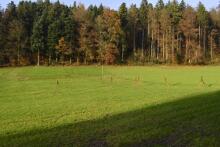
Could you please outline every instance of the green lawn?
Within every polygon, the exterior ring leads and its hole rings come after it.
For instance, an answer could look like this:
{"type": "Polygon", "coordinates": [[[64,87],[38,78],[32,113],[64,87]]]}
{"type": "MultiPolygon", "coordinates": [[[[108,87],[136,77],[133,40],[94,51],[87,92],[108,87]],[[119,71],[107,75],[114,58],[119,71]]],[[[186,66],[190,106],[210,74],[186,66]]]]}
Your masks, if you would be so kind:
{"type": "Polygon", "coordinates": [[[101,67],[95,66],[83,67],[34,67],[12,68],[4,68],[0,69],[0,146],[37,146],[42,147],[47,146],[51,147],[58,146],[164,146],[220,146],[220,67],[162,67],[158,66],[154,67],[104,67],[104,75],[101,79],[102,72],[101,67]]]}

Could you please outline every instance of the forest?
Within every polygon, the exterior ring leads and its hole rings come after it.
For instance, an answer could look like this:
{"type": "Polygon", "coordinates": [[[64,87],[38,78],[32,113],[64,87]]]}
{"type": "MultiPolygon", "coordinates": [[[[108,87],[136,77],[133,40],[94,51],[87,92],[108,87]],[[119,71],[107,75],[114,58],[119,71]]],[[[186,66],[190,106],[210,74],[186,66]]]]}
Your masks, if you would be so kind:
{"type": "Polygon", "coordinates": [[[64,65],[83,64],[87,65],[92,64],[104,64],[108,65],[123,64],[131,65],[156,64],[172,64],[199,65],[220,63],[220,4],[215,4],[218,7],[208,10],[200,1],[195,9],[183,1],[179,2],[175,0],[164,3],[163,0],[159,0],[155,6],[146,0],[142,0],[140,6],[133,4],[128,6],[123,2],[117,11],[101,5],[100,6],[92,5],[86,8],[83,4],[74,2],[71,6],[64,5],[58,1],[53,3],[48,0],[39,0],[35,2],[27,1],[20,1],[17,6],[12,0],[5,9],[0,7],[0,66],[15,66],[38,65],[64,65]]]}

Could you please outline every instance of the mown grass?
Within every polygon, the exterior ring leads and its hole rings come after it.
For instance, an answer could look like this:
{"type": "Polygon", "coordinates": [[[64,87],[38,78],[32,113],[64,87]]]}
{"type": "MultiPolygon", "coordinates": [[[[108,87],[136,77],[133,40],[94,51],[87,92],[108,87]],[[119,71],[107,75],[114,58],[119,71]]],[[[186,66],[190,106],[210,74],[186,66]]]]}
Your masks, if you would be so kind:
{"type": "Polygon", "coordinates": [[[220,92],[218,92],[220,87],[220,67],[104,67],[104,77],[101,79],[101,67],[90,66],[88,67],[40,67],[6,68],[0,69],[0,146],[220,146],[220,92]]]}

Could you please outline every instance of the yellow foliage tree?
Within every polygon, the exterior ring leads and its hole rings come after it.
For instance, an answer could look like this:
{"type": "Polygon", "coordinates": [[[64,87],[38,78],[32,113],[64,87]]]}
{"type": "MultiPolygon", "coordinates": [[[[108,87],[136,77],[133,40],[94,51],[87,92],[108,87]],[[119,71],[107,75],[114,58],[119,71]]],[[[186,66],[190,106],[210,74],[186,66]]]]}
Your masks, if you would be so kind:
{"type": "Polygon", "coordinates": [[[55,47],[57,51],[57,54],[59,54],[61,59],[61,62],[64,63],[64,61],[65,55],[66,55],[70,54],[70,50],[69,47],[65,41],[64,37],[61,37],[59,41],[58,40],[58,45],[55,46],[57,47],[55,47]]]}

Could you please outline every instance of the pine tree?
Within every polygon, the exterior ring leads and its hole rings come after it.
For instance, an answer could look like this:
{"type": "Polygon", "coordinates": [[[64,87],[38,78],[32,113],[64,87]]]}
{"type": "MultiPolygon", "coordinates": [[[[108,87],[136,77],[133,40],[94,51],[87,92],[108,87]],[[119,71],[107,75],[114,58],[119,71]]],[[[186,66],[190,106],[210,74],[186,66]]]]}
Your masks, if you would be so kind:
{"type": "Polygon", "coordinates": [[[186,6],[186,4],[184,0],[181,0],[180,4],[179,5],[181,11],[183,12],[185,10],[186,6]]]}
{"type": "Polygon", "coordinates": [[[172,47],[171,45],[172,53],[172,63],[175,63],[176,61],[175,43],[175,37],[178,24],[181,19],[182,15],[181,17],[181,13],[180,8],[177,1],[175,0],[173,0],[168,6],[169,14],[170,12],[171,26],[171,37],[172,43],[171,41],[172,47]]]}
{"type": "Polygon", "coordinates": [[[51,64],[51,59],[54,55],[54,53],[56,53],[56,64],[58,61],[58,56],[57,52],[55,52],[55,47],[58,41],[63,35],[60,31],[62,27],[62,22],[59,20],[57,20],[55,21],[49,25],[48,29],[47,44],[48,48],[49,64],[51,64]]]}
{"type": "Polygon", "coordinates": [[[31,43],[33,52],[37,52],[37,64],[39,67],[40,63],[40,52],[44,50],[46,46],[45,45],[44,27],[44,17],[41,17],[35,24],[33,28],[33,33],[31,37],[31,43]]]}
{"type": "Polygon", "coordinates": [[[147,38],[144,36],[148,36],[144,34],[146,34],[146,30],[148,29],[148,24],[149,26],[148,21],[148,4],[147,0],[142,0],[140,8],[140,18],[142,33],[142,38],[141,36],[142,40],[141,38],[142,42],[141,40],[142,54],[142,58],[144,58],[144,53],[145,51],[144,52],[145,47],[145,43],[147,38]]]}
{"type": "Polygon", "coordinates": [[[214,60],[215,54],[216,49],[217,51],[218,43],[218,37],[220,33],[219,34],[220,22],[220,9],[218,10],[219,9],[215,10],[217,9],[212,9],[210,12],[210,17],[212,21],[210,25],[210,32],[209,36],[210,44],[210,58],[212,63],[214,60]]]}
{"type": "Polygon", "coordinates": [[[104,8],[102,4],[100,4],[100,6],[98,8],[98,15],[102,15],[104,10],[104,8]]]}
{"type": "Polygon", "coordinates": [[[70,64],[72,64],[73,53],[74,54],[76,53],[76,49],[78,46],[78,39],[79,35],[77,31],[77,25],[74,19],[70,16],[69,15],[66,19],[65,17],[64,24],[64,33],[65,39],[68,44],[68,45],[70,48],[69,56],[70,60],[70,64]]]}
{"type": "Polygon", "coordinates": [[[127,8],[125,3],[122,3],[119,9],[119,15],[121,22],[121,26],[122,28],[126,28],[128,21],[128,15],[127,8]]]}
{"type": "Polygon", "coordinates": [[[16,56],[16,62],[17,60],[16,64],[19,65],[21,64],[21,59],[22,51],[24,47],[25,39],[24,31],[24,27],[19,21],[15,19],[16,20],[11,21],[9,25],[9,32],[7,40],[8,40],[7,42],[7,46],[11,51],[11,55],[15,54],[16,56]]]}
{"type": "Polygon", "coordinates": [[[163,0],[158,0],[157,4],[156,5],[156,9],[161,10],[163,9],[165,5],[164,4],[163,0]]]}
{"type": "Polygon", "coordinates": [[[204,5],[203,5],[200,1],[198,5],[197,16],[197,20],[199,27],[199,36],[198,41],[199,39],[200,56],[202,56],[202,54],[204,58],[206,55],[206,31],[208,23],[208,14],[204,5]],[[203,42],[203,54],[202,51],[202,40],[203,42]],[[202,36],[203,33],[203,38],[202,36]]]}
{"type": "Polygon", "coordinates": [[[156,23],[156,27],[155,31],[156,33],[157,43],[156,52],[157,60],[159,60],[160,50],[161,46],[160,48],[161,42],[161,38],[160,40],[161,32],[161,25],[160,21],[161,11],[162,11],[164,7],[164,3],[163,0],[159,0],[157,4],[156,3],[155,15],[156,17],[154,18],[156,23]]]}
{"type": "Polygon", "coordinates": [[[128,15],[129,23],[131,24],[129,24],[131,28],[133,36],[133,42],[132,40],[133,44],[133,54],[135,58],[137,48],[135,47],[137,47],[136,44],[137,27],[139,19],[138,14],[138,10],[136,6],[137,5],[134,5],[132,4],[129,10],[128,15]]]}
{"type": "Polygon", "coordinates": [[[0,65],[3,64],[4,64],[4,46],[5,42],[4,35],[4,31],[3,16],[3,10],[1,9],[1,5],[0,7],[0,65]]]}
{"type": "Polygon", "coordinates": [[[6,10],[5,11],[5,16],[6,20],[5,21],[9,22],[18,17],[17,16],[16,6],[12,0],[7,6],[6,10]]]}
{"type": "Polygon", "coordinates": [[[119,9],[119,16],[121,24],[122,32],[120,39],[121,51],[121,61],[124,62],[124,55],[125,49],[126,49],[128,45],[127,44],[127,31],[126,31],[128,28],[128,11],[125,3],[122,3],[119,9]]]}

